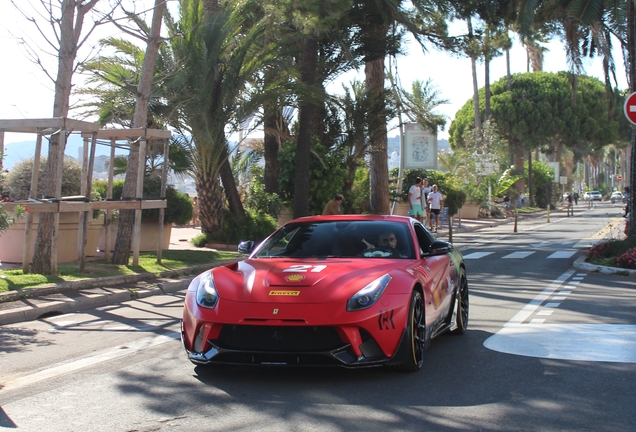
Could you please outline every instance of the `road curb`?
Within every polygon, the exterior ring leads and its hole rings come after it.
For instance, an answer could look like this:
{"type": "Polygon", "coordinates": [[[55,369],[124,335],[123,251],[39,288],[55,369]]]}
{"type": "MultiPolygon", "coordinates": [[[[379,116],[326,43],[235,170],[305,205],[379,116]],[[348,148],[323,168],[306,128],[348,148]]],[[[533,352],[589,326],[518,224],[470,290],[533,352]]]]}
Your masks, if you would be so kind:
{"type": "Polygon", "coordinates": [[[64,314],[121,303],[127,301],[145,298],[157,295],[166,295],[186,289],[192,279],[190,276],[214,267],[236,261],[234,260],[224,260],[211,263],[196,265],[178,269],[161,272],[157,274],[149,273],[97,278],[78,281],[65,282],[58,285],[49,285],[21,291],[12,291],[5,293],[0,293],[0,305],[21,301],[26,302],[25,306],[21,306],[0,310],[0,325],[11,324],[27,321],[33,321],[49,314],[64,314]],[[142,288],[117,287],[117,285],[136,283],[151,279],[155,282],[151,286],[142,288]],[[103,288],[106,292],[98,293],[81,291],[96,288],[103,288]],[[59,297],[59,296],[72,293],[74,297],[59,297]]]}
{"type": "Polygon", "coordinates": [[[606,274],[614,274],[626,276],[636,276],[636,270],[619,268],[599,265],[585,262],[585,257],[581,256],[575,260],[573,265],[575,269],[591,272],[596,272],[606,274]]]}

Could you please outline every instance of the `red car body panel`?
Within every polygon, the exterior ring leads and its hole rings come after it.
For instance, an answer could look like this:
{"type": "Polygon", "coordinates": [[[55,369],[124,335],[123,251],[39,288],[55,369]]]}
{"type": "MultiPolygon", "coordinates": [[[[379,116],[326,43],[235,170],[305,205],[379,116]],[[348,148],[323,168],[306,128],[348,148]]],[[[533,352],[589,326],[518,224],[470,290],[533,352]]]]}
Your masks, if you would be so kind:
{"type": "MultiPolygon", "coordinates": [[[[460,254],[453,248],[449,254],[422,257],[415,246],[415,259],[393,258],[333,258],[251,257],[241,261],[212,269],[196,277],[189,286],[185,300],[182,329],[184,347],[194,363],[214,362],[215,358],[201,357],[202,353],[223,350],[223,343],[226,351],[248,351],[241,341],[233,342],[226,339],[221,343],[223,329],[244,332],[257,328],[282,329],[334,329],[343,344],[357,358],[365,357],[364,341],[372,338],[381,352],[373,351],[373,357],[383,363],[395,356],[408,323],[409,304],[414,288],[423,291],[427,338],[451,320],[459,270],[463,264],[460,254]],[[367,285],[386,274],[392,277],[380,298],[371,306],[363,310],[347,311],[347,301],[367,285]],[[211,274],[219,299],[215,308],[200,307],[197,303],[197,290],[202,277],[207,274],[211,274]]],[[[413,244],[417,245],[418,241],[411,219],[391,216],[334,216],[305,218],[290,222],[359,221],[388,221],[407,225],[413,244]]],[[[252,351],[266,351],[270,349],[261,347],[252,351]]],[[[301,351],[312,352],[311,348],[304,347],[301,351]]]]}

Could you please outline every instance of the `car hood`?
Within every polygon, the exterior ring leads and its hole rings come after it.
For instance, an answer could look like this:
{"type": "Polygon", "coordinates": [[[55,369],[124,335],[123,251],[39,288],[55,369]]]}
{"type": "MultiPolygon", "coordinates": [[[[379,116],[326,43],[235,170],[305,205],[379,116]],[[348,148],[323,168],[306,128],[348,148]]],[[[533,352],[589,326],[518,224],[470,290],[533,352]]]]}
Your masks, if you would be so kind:
{"type": "Polygon", "coordinates": [[[228,300],[248,302],[285,302],[322,303],[347,299],[375,279],[389,272],[396,273],[408,265],[409,261],[405,260],[385,259],[324,259],[308,260],[272,259],[262,258],[260,259],[251,259],[216,268],[212,270],[215,285],[220,297],[228,300]]]}

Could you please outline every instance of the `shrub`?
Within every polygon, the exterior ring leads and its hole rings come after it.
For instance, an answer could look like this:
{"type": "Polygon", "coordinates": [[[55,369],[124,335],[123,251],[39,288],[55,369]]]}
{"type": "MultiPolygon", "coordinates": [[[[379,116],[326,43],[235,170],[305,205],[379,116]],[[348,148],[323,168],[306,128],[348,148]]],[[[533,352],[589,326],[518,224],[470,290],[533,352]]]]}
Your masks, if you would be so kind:
{"type": "Polygon", "coordinates": [[[258,176],[253,178],[249,185],[249,189],[246,195],[246,207],[255,211],[270,215],[272,218],[277,219],[284,207],[284,203],[277,193],[265,193],[262,176],[258,176]]]}
{"type": "Polygon", "coordinates": [[[209,233],[201,238],[193,242],[196,246],[202,246],[211,241],[217,241],[225,243],[237,243],[244,240],[254,240],[257,244],[274,231],[277,227],[277,223],[275,219],[267,214],[249,209],[245,209],[248,219],[246,225],[239,225],[231,213],[228,209],[224,209],[222,218],[223,222],[222,226],[216,233],[209,233]]]}
{"type": "MultiPolygon", "coordinates": [[[[31,180],[33,168],[33,159],[27,159],[17,164],[7,176],[6,181],[6,187],[9,193],[9,199],[13,201],[24,200],[28,199],[31,185],[31,180]]],[[[71,159],[65,158],[64,163],[62,181],[62,196],[68,196],[79,195],[81,191],[82,167],[77,161],[71,159]]],[[[43,197],[44,193],[46,181],[46,158],[41,158],[38,177],[37,193],[35,198],[43,197]]]]}
{"type": "MultiPolygon", "coordinates": [[[[174,223],[178,225],[186,225],[192,220],[193,212],[193,203],[187,194],[177,191],[173,185],[168,185],[166,189],[166,194],[167,208],[165,209],[164,220],[166,224],[174,223]]],[[[160,197],[161,187],[161,178],[145,178],[143,188],[143,199],[156,198],[160,197]]],[[[101,199],[105,199],[108,183],[104,180],[98,180],[94,182],[94,188],[101,199]]],[[[159,209],[142,210],[142,219],[145,221],[158,221],[159,217],[159,209]]],[[[113,199],[118,200],[121,198],[124,184],[124,180],[118,180],[113,183],[113,199]]]]}
{"type": "MultiPolygon", "coordinates": [[[[346,155],[343,149],[325,147],[321,145],[314,139],[310,161],[310,168],[309,177],[310,181],[309,202],[309,214],[322,214],[325,204],[332,199],[335,194],[343,191],[348,172],[345,163],[346,155]]],[[[294,199],[295,179],[295,170],[296,144],[287,141],[279,152],[278,157],[281,164],[281,170],[279,180],[279,194],[286,203],[292,203],[294,199]]],[[[348,209],[349,202],[347,202],[348,197],[345,197],[345,209],[348,209]]]]}
{"type": "Polygon", "coordinates": [[[596,244],[592,246],[588,252],[587,256],[586,261],[591,262],[613,257],[618,255],[618,251],[620,248],[620,246],[616,240],[608,240],[596,244]]]}
{"type": "Polygon", "coordinates": [[[632,269],[636,269],[636,248],[630,249],[619,257],[616,260],[617,265],[622,268],[632,269]]]}

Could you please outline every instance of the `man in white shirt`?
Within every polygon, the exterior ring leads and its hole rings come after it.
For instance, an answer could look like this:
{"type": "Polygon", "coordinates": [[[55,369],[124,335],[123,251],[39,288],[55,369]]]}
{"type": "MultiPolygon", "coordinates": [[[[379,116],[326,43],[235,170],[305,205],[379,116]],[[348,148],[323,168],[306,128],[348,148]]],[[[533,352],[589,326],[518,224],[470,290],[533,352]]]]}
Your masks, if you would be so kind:
{"type": "Polygon", "coordinates": [[[418,176],[415,181],[415,184],[410,187],[408,195],[409,207],[409,212],[410,216],[416,219],[421,222],[423,214],[422,205],[422,179],[418,176]]]}
{"type": "Polygon", "coordinates": [[[432,188],[432,192],[428,194],[428,201],[430,205],[431,218],[431,222],[430,229],[433,230],[432,223],[432,216],[435,215],[435,227],[434,232],[437,232],[439,224],[439,215],[442,208],[443,202],[443,198],[442,194],[438,190],[438,186],[433,184],[432,188]]]}

